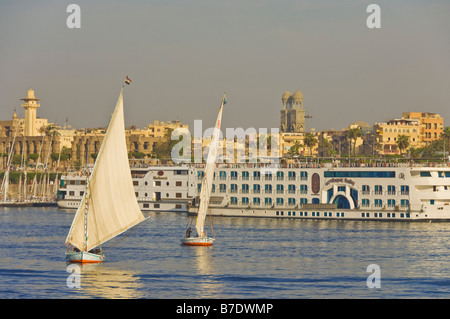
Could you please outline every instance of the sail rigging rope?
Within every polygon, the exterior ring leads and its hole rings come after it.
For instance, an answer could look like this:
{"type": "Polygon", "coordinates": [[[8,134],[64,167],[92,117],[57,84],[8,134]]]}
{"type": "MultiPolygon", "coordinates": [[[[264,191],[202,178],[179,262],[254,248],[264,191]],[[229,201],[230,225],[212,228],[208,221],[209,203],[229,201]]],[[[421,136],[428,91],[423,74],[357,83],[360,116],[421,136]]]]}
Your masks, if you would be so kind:
{"type": "Polygon", "coordinates": [[[129,231],[125,232],[124,236],[123,236],[110,246],[104,248],[109,249],[113,247],[119,243],[124,239],[130,235],[137,227],[135,226],[136,227],[132,227],[129,231]]]}

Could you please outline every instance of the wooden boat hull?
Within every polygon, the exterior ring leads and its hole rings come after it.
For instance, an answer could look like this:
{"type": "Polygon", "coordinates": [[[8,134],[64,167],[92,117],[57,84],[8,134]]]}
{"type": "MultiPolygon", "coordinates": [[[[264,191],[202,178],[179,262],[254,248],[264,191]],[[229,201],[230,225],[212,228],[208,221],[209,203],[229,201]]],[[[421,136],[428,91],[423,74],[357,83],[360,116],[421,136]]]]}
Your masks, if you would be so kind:
{"type": "Polygon", "coordinates": [[[103,262],[104,256],[103,254],[97,254],[86,252],[74,252],[72,253],[66,253],[66,259],[68,262],[75,263],[98,263],[103,262]]]}
{"type": "Polygon", "coordinates": [[[210,246],[214,243],[215,239],[214,238],[206,237],[187,237],[181,239],[181,243],[182,245],[193,246],[210,246]]]}
{"type": "Polygon", "coordinates": [[[29,202],[2,202],[4,203],[0,203],[0,207],[29,207],[33,206],[33,203],[29,202]]]}

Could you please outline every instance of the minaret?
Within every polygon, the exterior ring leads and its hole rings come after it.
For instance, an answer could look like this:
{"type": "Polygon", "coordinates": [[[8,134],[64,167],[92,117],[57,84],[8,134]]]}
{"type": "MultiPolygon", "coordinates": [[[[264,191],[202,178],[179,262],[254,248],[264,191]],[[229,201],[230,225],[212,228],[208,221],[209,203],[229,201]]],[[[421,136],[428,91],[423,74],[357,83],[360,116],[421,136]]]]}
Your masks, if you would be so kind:
{"type": "Polygon", "coordinates": [[[36,111],[39,106],[40,108],[40,103],[36,103],[41,99],[35,98],[34,90],[30,89],[29,88],[26,99],[24,98],[20,99],[26,103],[21,104],[23,105],[21,106],[25,108],[25,120],[24,135],[27,136],[37,136],[36,121],[36,111]]]}
{"type": "Polygon", "coordinates": [[[303,107],[303,94],[298,90],[292,94],[288,91],[285,91],[282,96],[282,105],[283,105],[280,116],[280,132],[299,133],[303,133],[305,128],[305,111],[303,107]]]}

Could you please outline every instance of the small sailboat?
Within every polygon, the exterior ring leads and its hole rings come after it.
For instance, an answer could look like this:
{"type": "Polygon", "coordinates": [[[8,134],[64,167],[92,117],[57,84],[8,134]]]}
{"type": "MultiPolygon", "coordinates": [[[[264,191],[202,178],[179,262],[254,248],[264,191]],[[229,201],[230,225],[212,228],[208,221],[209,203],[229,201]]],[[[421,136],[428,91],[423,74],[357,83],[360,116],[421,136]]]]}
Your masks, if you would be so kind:
{"type": "Polygon", "coordinates": [[[123,103],[123,87],[113,114],[92,171],[87,183],[85,191],[66,239],[68,250],[66,254],[66,260],[70,262],[85,263],[98,263],[105,259],[100,245],[140,223],[145,219],[138,205],[133,186],[126,145],[123,103]]]}
{"type": "Polygon", "coordinates": [[[208,237],[204,228],[212,188],[212,182],[218,154],[218,145],[222,115],[223,107],[227,101],[224,94],[221,104],[215,127],[208,154],[207,161],[201,186],[201,190],[199,198],[200,202],[195,226],[197,235],[195,237],[191,237],[191,232],[189,227],[185,237],[180,240],[183,245],[196,246],[210,246],[215,242],[214,234],[213,237],[208,237]]]}

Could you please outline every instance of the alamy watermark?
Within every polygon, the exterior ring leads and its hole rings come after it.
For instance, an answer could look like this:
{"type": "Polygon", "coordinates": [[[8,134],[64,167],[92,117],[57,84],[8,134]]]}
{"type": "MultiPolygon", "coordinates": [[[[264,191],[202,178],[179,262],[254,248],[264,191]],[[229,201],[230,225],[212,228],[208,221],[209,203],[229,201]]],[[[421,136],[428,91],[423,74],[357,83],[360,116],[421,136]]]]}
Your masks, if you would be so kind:
{"type": "Polygon", "coordinates": [[[67,17],[66,24],[69,29],[71,29],[77,28],[77,29],[81,28],[81,9],[79,5],[75,4],[71,4],[67,7],[66,12],[68,13],[72,13],[67,17]]]}
{"type": "Polygon", "coordinates": [[[81,269],[80,265],[76,264],[69,264],[66,269],[66,272],[70,274],[69,275],[66,281],[66,284],[68,288],[73,289],[81,288],[81,269]]]}
{"type": "MultiPolygon", "coordinates": [[[[67,17],[66,24],[69,29],[77,29],[81,28],[81,7],[77,4],[71,4],[66,7],[66,12],[71,14],[67,17]]],[[[377,4],[371,4],[367,6],[366,11],[367,13],[371,13],[366,20],[366,24],[369,29],[377,29],[381,28],[381,7],[377,4]]]]}
{"type": "Polygon", "coordinates": [[[381,9],[379,5],[377,4],[371,4],[367,7],[366,11],[367,13],[371,13],[368,17],[366,21],[367,26],[370,30],[375,28],[377,29],[381,28],[381,9]]]}
{"type": "Polygon", "coordinates": [[[366,272],[371,273],[368,277],[366,283],[368,288],[372,289],[375,288],[381,288],[381,270],[379,265],[375,264],[371,264],[367,267],[366,272]]]}
{"type": "MultiPolygon", "coordinates": [[[[223,132],[219,131],[218,151],[216,162],[233,164],[240,163],[261,164],[261,170],[272,170],[277,169],[279,163],[280,153],[280,149],[279,145],[280,137],[278,128],[271,128],[270,132],[265,127],[258,130],[254,128],[225,128],[225,138],[223,132]]],[[[210,144],[203,145],[203,141],[212,140],[215,128],[213,127],[207,129],[203,132],[201,120],[194,120],[194,137],[192,138],[190,131],[186,128],[177,128],[172,131],[171,139],[180,141],[173,146],[171,153],[171,158],[173,162],[177,164],[184,163],[201,163],[208,160],[208,156],[210,144]]]]}

